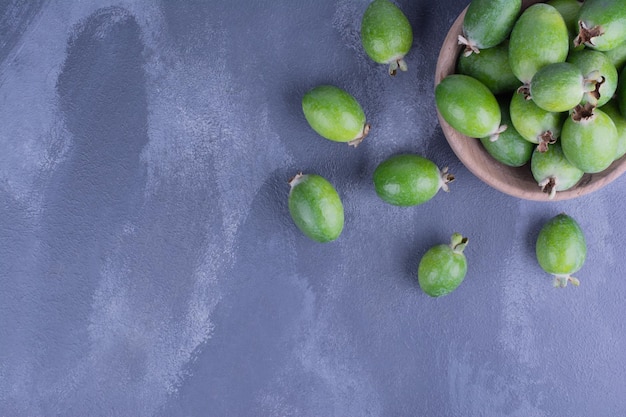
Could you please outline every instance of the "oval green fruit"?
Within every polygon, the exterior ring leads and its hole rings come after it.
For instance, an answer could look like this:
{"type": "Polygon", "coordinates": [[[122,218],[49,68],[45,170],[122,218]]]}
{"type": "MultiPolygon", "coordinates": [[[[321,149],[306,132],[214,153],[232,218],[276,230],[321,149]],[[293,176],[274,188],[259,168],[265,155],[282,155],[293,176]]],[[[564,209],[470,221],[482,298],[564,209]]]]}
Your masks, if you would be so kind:
{"type": "Polygon", "coordinates": [[[581,102],[585,93],[585,82],[583,74],[577,66],[573,64],[565,62],[559,62],[546,65],[538,70],[533,77],[530,83],[530,96],[537,106],[549,112],[564,112],[572,109],[581,102]]]}
{"type": "Polygon", "coordinates": [[[317,242],[328,242],[337,239],[343,230],[344,222],[344,210],[340,197],[331,183],[319,175],[298,173],[289,183],[291,187],[288,199],[289,211],[294,222],[305,235],[317,242]]]}
{"type": "Polygon", "coordinates": [[[427,251],[421,259],[418,268],[418,281],[421,288],[426,294],[432,297],[439,297],[448,294],[456,289],[461,284],[465,277],[467,272],[467,261],[463,252],[469,240],[457,233],[452,236],[450,245],[443,244],[432,247],[427,251]]]}
{"type": "Polygon", "coordinates": [[[562,191],[570,189],[578,183],[584,174],[584,172],[573,165],[567,159],[563,153],[559,141],[549,147],[546,152],[534,151],[531,160],[531,173],[544,193],[548,194],[548,199],[553,199],[558,191],[562,191]]]}
{"type": "Polygon", "coordinates": [[[483,49],[487,49],[498,45],[504,41],[510,33],[520,13],[522,4],[522,0],[472,0],[467,9],[463,23],[463,36],[459,36],[459,43],[465,45],[466,49],[465,54],[480,53],[483,49]]]}
{"type": "Polygon", "coordinates": [[[447,173],[447,169],[440,170],[433,162],[426,158],[412,154],[404,154],[391,157],[379,164],[373,173],[373,181],[377,195],[384,201],[390,204],[398,206],[412,206],[421,204],[433,198],[441,188],[448,192],[447,183],[453,181],[454,177],[447,173]]]}
{"type": "Polygon", "coordinates": [[[389,75],[395,75],[398,69],[406,72],[407,68],[404,58],[411,48],[413,41],[412,29],[407,18],[401,10],[388,0],[374,0],[366,9],[361,22],[361,39],[363,47],[368,56],[375,62],[389,65],[389,75]]]}
{"type": "Polygon", "coordinates": [[[512,98],[509,109],[511,118],[513,125],[522,137],[528,141],[539,145],[539,150],[543,151],[547,150],[548,146],[556,141],[559,137],[561,133],[561,127],[563,122],[563,118],[562,114],[544,110],[537,106],[532,100],[526,99],[523,93],[515,93],[512,98]]]}
{"type": "MultiPolygon", "coordinates": [[[[514,127],[510,118],[508,103],[504,103],[500,102],[500,106],[502,118],[502,124],[509,126],[498,136],[497,140],[493,141],[488,137],[480,139],[484,147],[491,156],[498,161],[508,166],[515,167],[519,167],[525,165],[530,159],[535,147],[534,144],[524,139],[514,127]]],[[[485,50],[480,53],[482,54],[488,50],[485,50]]]]}
{"type": "Polygon", "coordinates": [[[579,281],[570,275],[580,270],[586,260],[587,248],[584,235],[578,223],[571,217],[563,213],[549,220],[540,230],[536,244],[536,256],[539,264],[543,270],[550,274],[554,275],[554,285],[557,287],[565,287],[569,281],[578,286],[579,281]]]}
{"type": "Polygon", "coordinates": [[[308,123],[318,134],[327,139],[338,142],[346,142],[353,146],[357,146],[369,132],[369,126],[366,122],[366,118],[362,108],[355,98],[347,92],[337,87],[329,85],[321,85],[312,89],[305,94],[302,100],[302,109],[308,123]]]}
{"type": "Polygon", "coordinates": [[[580,69],[585,78],[589,79],[586,88],[586,92],[592,97],[585,97],[582,103],[589,102],[595,103],[595,106],[600,107],[607,103],[614,95],[616,91],[618,83],[618,73],[616,67],[604,53],[588,49],[581,49],[583,50],[571,52],[567,58],[567,62],[574,64],[580,69]]]}
{"type": "Polygon", "coordinates": [[[626,39],[626,2],[623,0],[585,0],[582,6],[578,17],[580,30],[574,42],[576,46],[583,44],[588,47],[601,51],[607,51],[615,48],[626,39]]]}
{"type": "Polygon", "coordinates": [[[595,109],[589,105],[577,106],[565,122],[562,129],[561,144],[563,152],[568,160],[577,167],[587,173],[598,173],[609,167],[614,160],[617,151],[618,141],[617,128],[609,116],[599,109],[595,109]]]}
{"type": "Polygon", "coordinates": [[[554,7],[544,3],[537,3],[527,8],[516,22],[510,36],[509,51],[509,61],[513,72],[522,83],[528,84],[536,72],[545,65],[552,63],[565,61],[569,51],[569,41],[567,28],[562,16],[554,7]]]}
{"type": "Polygon", "coordinates": [[[513,73],[509,64],[508,51],[508,43],[506,41],[496,46],[491,48],[481,50],[480,54],[460,55],[457,64],[457,73],[464,74],[472,77],[482,82],[495,95],[514,91],[522,84],[513,73]]]}
{"type": "Polygon", "coordinates": [[[472,77],[460,74],[451,74],[446,77],[436,86],[435,91],[436,106],[444,120],[460,133],[469,137],[478,138],[490,136],[497,136],[500,132],[501,113],[498,103],[494,95],[484,84],[472,77]]]}

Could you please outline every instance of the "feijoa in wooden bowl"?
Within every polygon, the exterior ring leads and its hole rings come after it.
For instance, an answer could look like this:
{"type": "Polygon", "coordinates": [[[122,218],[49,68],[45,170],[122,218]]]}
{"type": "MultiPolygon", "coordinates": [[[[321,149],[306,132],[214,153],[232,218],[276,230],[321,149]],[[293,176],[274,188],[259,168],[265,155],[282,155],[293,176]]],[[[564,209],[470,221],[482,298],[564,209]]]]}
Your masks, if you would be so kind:
{"type": "MultiPolygon", "coordinates": [[[[606,169],[598,173],[584,175],[577,185],[567,190],[557,192],[553,199],[549,199],[547,194],[538,186],[530,171],[530,163],[520,167],[510,167],[495,160],[485,149],[479,139],[467,137],[459,133],[444,120],[439,112],[437,112],[440,124],[446,139],[454,152],[467,169],[488,185],[506,194],[523,199],[539,201],[555,201],[571,199],[582,196],[602,188],[616,179],[626,171],[626,155],[615,161],[606,169]]],[[[458,17],[451,27],[441,47],[436,67],[435,86],[441,82],[446,76],[456,72],[458,58],[464,47],[458,43],[458,36],[462,34],[463,21],[467,8],[458,17]]],[[[540,1],[534,0],[523,0],[522,10],[540,1]]]]}

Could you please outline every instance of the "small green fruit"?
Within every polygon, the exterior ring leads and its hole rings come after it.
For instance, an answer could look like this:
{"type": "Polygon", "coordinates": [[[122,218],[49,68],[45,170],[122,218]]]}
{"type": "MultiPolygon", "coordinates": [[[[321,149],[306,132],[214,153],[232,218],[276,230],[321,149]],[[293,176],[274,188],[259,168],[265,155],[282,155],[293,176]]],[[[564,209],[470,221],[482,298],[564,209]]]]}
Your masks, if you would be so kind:
{"type": "Polygon", "coordinates": [[[436,86],[435,91],[436,106],[444,120],[460,133],[473,138],[481,138],[490,136],[495,137],[507,127],[500,127],[501,117],[499,105],[494,95],[484,84],[472,77],[460,74],[451,74],[446,77],[436,86]]]}
{"type": "Polygon", "coordinates": [[[570,275],[580,270],[586,260],[587,248],[585,239],[582,230],[576,221],[568,215],[561,213],[550,220],[541,228],[536,244],[536,256],[539,264],[543,270],[550,274],[554,275],[554,287],[565,287],[569,281],[578,286],[580,281],[570,275]]]}
{"type": "Polygon", "coordinates": [[[404,58],[411,48],[413,41],[413,34],[409,21],[400,9],[388,0],[374,0],[367,8],[363,16],[361,24],[361,38],[363,47],[369,57],[376,62],[389,65],[389,75],[395,75],[398,69],[406,72],[407,68],[404,58]]]}
{"type": "Polygon", "coordinates": [[[617,128],[609,116],[599,109],[594,109],[590,104],[583,106],[577,106],[565,122],[562,129],[561,144],[563,152],[568,160],[577,167],[587,173],[597,173],[609,167],[614,160],[617,152],[618,142],[617,128]]]}
{"type": "Polygon", "coordinates": [[[428,201],[434,197],[440,189],[448,192],[448,183],[454,180],[454,176],[447,173],[447,167],[441,171],[432,161],[418,155],[408,154],[404,154],[391,157],[379,164],[373,175],[373,181],[377,195],[384,201],[390,204],[400,206],[414,206],[428,201]]]}
{"type": "Polygon", "coordinates": [[[509,51],[509,61],[513,72],[522,83],[528,84],[536,72],[545,65],[552,63],[565,61],[569,51],[569,41],[567,28],[562,16],[554,7],[544,3],[537,3],[527,8],[516,22],[510,36],[509,51]]]}
{"type": "Polygon", "coordinates": [[[448,294],[457,288],[463,281],[467,272],[467,261],[463,252],[469,240],[457,233],[452,236],[450,245],[443,244],[432,247],[426,252],[420,261],[418,268],[418,281],[421,288],[426,294],[432,297],[438,297],[448,294]]]}
{"type": "Polygon", "coordinates": [[[322,85],[314,88],[305,94],[302,100],[302,108],[306,119],[311,127],[321,136],[332,141],[345,142],[356,147],[368,135],[370,125],[366,123],[366,118],[362,108],[354,97],[345,91],[337,87],[329,85],[322,85]]]}
{"type": "Polygon", "coordinates": [[[531,100],[527,99],[523,93],[515,93],[512,98],[509,109],[512,122],[515,128],[523,138],[532,143],[538,144],[539,151],[543,151],[547,150],[548,146],[556,141],[561,133],[561,128],[563,121],[563,117],[560,113],[550,112],[540,108],[531,100]]]}
{"type": "Polygon", "coordinates": [[[465,45],[465,55],[469,55],[473,53],[480,53],[482,50],[494,47],[502,43],[510,33],[520,13],[522,4],[522,0],[472,0],[465,15],[463,23],[463,36],[459,36],[459,44],[465,45]]]}
{"type": "Polygon", "coordinates": [[[585,173],[570,163],[562,152],[561,145],[557,142],[549,147],[546,152],[534,151],[531,160],[531,173],[544,193],[548,194],[548,199],[553,199],[558,191],[562,191],[570,189],[578,183],[585,173]]]}
{"type": "Polygon", "coordinates": [[[331,183],[319,175],[298,173],[289,183],[291,187],[288,200],[289,211],[294,222],[305,235],[317,242],[328,242],[337,239],[343,230],[344,222],[344,211],[340,197],[331,183]]]}
{"type": "Polygon", "coordinates": [[[576,65],[591,83],[587,84],[587,88],[589,96],[586,94],[582,103],[590,102],[596,106],[601,107],[609,101],[614,95],[616,91],[618,83],[618,73],[616,68],[606,54],[589,49],[581,49],[583,50],[571,52],[566,62],[576,65]]]}

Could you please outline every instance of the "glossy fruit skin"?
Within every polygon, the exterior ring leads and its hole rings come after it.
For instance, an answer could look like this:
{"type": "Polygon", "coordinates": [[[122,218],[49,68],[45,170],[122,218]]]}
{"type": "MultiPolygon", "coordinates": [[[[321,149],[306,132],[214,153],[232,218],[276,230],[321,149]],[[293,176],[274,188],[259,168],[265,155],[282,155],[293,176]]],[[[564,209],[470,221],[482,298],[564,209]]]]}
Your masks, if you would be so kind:
{"type": "Polygon", "coordinates": [[[329,242],[337,239],[343,230],[344,222],[344,211],[342,202],[337,192],[331,183],[323,177],[313,174],[299,174],[290,181],[291,188],[288,199],[289,210],[292,218],[297,227],[307,236],[316,242],[329,242]]]}
{"type": "Polygon", "coordinates": [[[526,100],[523,94],[519,93],[515,93],[512,98],[509,109],[512,122],[515,128],[523,138],[532,143],[538,144],[542,141],[541,136],[549,132],[552,137],[556,140],[560,135],[563,122],[563,114],[551,112],[542,109],[535,104],[532,100],[526,100]]]}
{"type": "Polygon", "coordinates": [[[487,87],[475,78],[460,74],[451,74],[444,78],[435,88],[435,98],[437,108],[445,121],[462,134],[474,138],[480,138],[492,135],[499,129],[501,118],[500,108],[495,97],[487,87]]]}
{"type": "Polygon", "coordinates": [[[575,166],[587,173],[598,173],[609,167],[614,160],[617,150],[618,143],[617,128],[609,116],[599,109],[594,109],[592,117],[579,121],[575,121],[573,116],[568,117],[563,126],[561,136],[561,145],[566,158],[575,166]]]}
{"type": "Polygon", "coordinates": [[[620,112],[616,100],[611,100],[603,106],[602,106],[601,110],[607,114],[611,119],[614,123],[616,127],[618,135],[618,143],[616,153],[614,159],[618,159],[626,154],[626,118],[624,118],[620,112]]]}
{"type": "MultiPolygon", "coordinates": [[[[600,95],[595,105],[600,108],[612,98],[616,91],[618,83],[618,73],[616,68],[607,56],[601,52],[588,49],[581,49],[583,50],[571,52],[568,57],[567,62],[576,65],[585,77],[597,70],[604,79],[598,90],[600,95]]],[[[588,100],[583,99],[582,104],[588,100]]]]}
{"type": "Polygon", "coordinates": [[[398,206],[415,206],[426,202],[433,198],[442,186],[442,175],[438,167],[429,159],[413,154],[401,154],[389,158],[379,164],[373,173],[373,181],[377,195],[384,201],[390,204],[398,206]]]}
{"type": "Polygon", "coordinates": [[[508,51],[508,43],[506,41],[498,45],[487,49],[481,50],[480,54],[460,55],[457,64],[457,73],[468,75],[482,82],[495,95],[513,91],[520,87],[521,83],[513,73],[509,64],[508,51]]]}
{"type": "Polygon", "coordinates": [[[577,0],[551,0],[547,2],[547,4],[556,8],[559,12],[563,18],[566,24],[569,33],[571,38],[573,39],[574,35],[578,33],[579,28],[578,23],[578,17],[582,3],[577,0]]]}
{"type": "Polygon", "coordinates": [[[569,39],[566,25],[560,13],[553,7],[544,3],[537,3],[527,8],[516,22],[510,36],[509,51],[509,61],[513,72],[521,82],[528,84],[536,72],[545,65],[552,63],[565,61],[569,51],[569,39]]]}
{"type": "Polygon", "coordinates": [[[558,191],[562,191],[570,189],[578,183],[585,173],[570,163],[563,153],[560,143],[558,142],[549,147],[546,152],[534,151],[531,160],[531,172],[535,180],[549,196],[549,198],[553,198],[558,191]]]}
{"type": "MultiPolygon", "coordinates": [[[[506,130],[500,134],[497,140],[491,141],[488,137],[480,139],[482,144],[490,155],[499,162],[512,167],[519,167],[525,165],[530,159],[535,147],[534,144],[524,139],[514,127],[510,118],[508,102],[500,102],[500,106],[502,118],[501,123],[508,126],[506,130]]],[[[486,50],[481,52],[482,55],[486,50]]]]}
{"type": "Polygon", "coordinates": [[[432,297],[438,297],[446,295],[455,290],[463,281],[467,272],[467,261],[465,256],[462,251],[467,243],[466,238],[459,246],[454,245],[455,239],[460,242],[460,239],[465,239],[456,233],[452,239],[453,243],[450,245],[443,244],[434,246],[427,251],[421,259],[418,268],[418,281],[421,288],[426,294],[432,297]],[[459,248],[460,245],[464,246],[459,248]]]}
{"type": "Polygon", "coordinates": [[[307,92],[302,99],[302,108],[306,119],[311,127],[321,136],[332,141],[341,142],[353,141],[363,134],[366,124],[366,118],[363,109],[354,97],[347,92],[337,87],[329,85],[320,85],[307,92]]]}
{"type": "Polygon", "coordinates": [[[615,66],[618,72],[623,68],[626,61],[626,40],[614,48],[608,51],[603,52],[614,66],[615,66]]]}
{"type": "Polygon", "coordinates": [[[388,0],[374,0],[367,8],[363,16],[361,23],[361,39],[363,47],[368,56],[375,62],[380,63],[388,64],[403,58],[409,51],[413,42],[413,35],[411,26],[407,18],[401,10],[388,0]]]}
{"type": "MultiPolygon", "coordinates": [[[[601,34],[584,42],[585,46],[601,51],[607,51],[615,48],[626,39],[626,3],[622,0],[586,0],[581,7],[579,15],[579,20],[584,27],[589,28],[600,27],[601,34]]],[[[584,38],[579,41],[585,41],[584,38]]]]}
{"type": "Polygon", "coordinates": [[[480,50],[487,49],[498,45],[504,41],[510,33],[516,20],[520,14],[522,2],[521,0],[472,0],[469,5],[463,23],[463,36],[480,50]]]}
{"type": "Polygon", "coordinates": [[[563,213],[561,213],[548,221],[542,228],[539,233],[536,244],[536,256],[539,264],[543,270],[558,277],[568,277],[572,274],[580,270],[586,260],[587,248],[584,235],[578,223],[571,217],[563,213]]]}
{"type": "Polygon", "coordinates": [[[564,112],[572,109],[582,101],[584,93],[584,78],[582,73],[576,65],[565,62],[559,62],[546,65],[538,70],[533,77],[530,84],[530,94],[533,101],[541,108],[550,112],[564,112]]]}

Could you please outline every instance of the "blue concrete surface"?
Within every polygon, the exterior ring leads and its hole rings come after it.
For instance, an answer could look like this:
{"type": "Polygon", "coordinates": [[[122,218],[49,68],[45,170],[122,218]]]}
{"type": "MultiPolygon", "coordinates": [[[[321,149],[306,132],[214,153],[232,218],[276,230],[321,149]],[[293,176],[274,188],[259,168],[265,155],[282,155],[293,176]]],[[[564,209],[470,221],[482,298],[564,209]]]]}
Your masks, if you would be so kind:
{"type": "Polygon", "coordinates": [[[512,416],[516,417],[626,415],[626,288],[623,238],[626,179],[622,178],[590,196],[557,203],[524,202],[487,187],[462,166],[447,144],[437,121],[433,94],[434,72],[440,43],[467,1],[397,1],[414,27],[415,42],[407,58],[409,70],[392,79],[363,53],[359,37],[360,20],[369,0],[299,1],[31,1],[0,1],[0,416],[512,416]],[[450,168],[458,180],[422,207],[397,208],[380,201],[370,180],[377,163],[398,152],[416,152],[450,168]],[[288,179],[299,171],[322,174],[335,185],[345,204],[345,230],[337,242],[313,243],[296,229],[287,211],[288,179]],[[373,127],[369,137],[357,149],[324,140],[308,127],[299,104],[304,92],[323,82],[347,89],[360,101],[373,127]],[[578,288],[555,289],[534,258],[534,242],[542,223],[563,210],[578,220],[586,234],[589,251],[578,288]],[[430,299],[420,289],[415,276],[420,256],[433,244],[444,243],[457,231],[469,237],[467,278],[457,291],[440,299],[430,299]]]}

